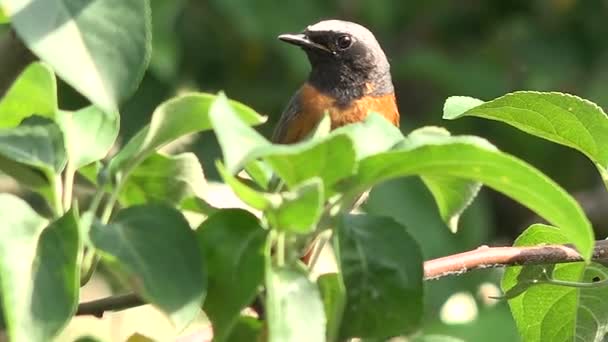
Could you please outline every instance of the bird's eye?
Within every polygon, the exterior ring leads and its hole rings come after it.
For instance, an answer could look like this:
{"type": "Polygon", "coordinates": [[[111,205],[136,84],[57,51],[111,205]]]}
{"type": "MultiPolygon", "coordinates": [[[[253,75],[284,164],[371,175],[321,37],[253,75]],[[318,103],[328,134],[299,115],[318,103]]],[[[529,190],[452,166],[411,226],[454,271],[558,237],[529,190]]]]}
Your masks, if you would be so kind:
{"type": "Polygon", "coordinates": [[[346,35],[342,35],[337,38],[336,44],[339,49],[342,50],[348,49],[352,44],[352,39],[350,36],[346,35]]]}

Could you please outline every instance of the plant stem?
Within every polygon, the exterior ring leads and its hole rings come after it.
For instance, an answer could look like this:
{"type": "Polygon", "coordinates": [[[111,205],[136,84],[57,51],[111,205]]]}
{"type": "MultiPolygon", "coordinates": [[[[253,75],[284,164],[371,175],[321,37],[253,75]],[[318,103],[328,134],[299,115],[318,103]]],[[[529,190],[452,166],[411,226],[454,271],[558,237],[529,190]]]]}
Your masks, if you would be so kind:
{"type": "Polygon", "coordinates": [[[63,193],[62,184],[62,179],[60,174],[56,175],[54,174],[49,177],[51,187],[52,197],[51,201],[51,205],[53,212],[54,217],[57,218],[61,217],[63,215],[64,211],[62,204],[62,191],[63,193]]]}
{"type": "Polygon", "coordinates": [[[72,200],[73,192],[73,187],[76,169],[75,171],[74,166],[69,160],[64,173],[63,196],[63,206],[66,211],[70,209],[72,200]]]}

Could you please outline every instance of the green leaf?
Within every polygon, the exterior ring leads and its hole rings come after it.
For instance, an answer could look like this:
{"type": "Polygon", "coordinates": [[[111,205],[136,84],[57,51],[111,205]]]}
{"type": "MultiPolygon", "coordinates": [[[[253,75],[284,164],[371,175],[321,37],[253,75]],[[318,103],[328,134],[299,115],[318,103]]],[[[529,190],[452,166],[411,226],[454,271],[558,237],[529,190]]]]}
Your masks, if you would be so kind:
{"type": "Polygon", "coordinates": [[[322,181],[318,178],[313,178],[297,186],[293,191],[281,193],[281,202],[269,212],[267,216],[271,225],[277,229],[295,233],[304,234],[314,231],[323,211],[324,198],[323,185],[322,181]]]}
{"type": "MultiPolygon", "coordinates": [[[[576,313],[578,305],[577,289],[569,287],[542,284],[530,287],[520,295],[509,300],[509,305],[521,336],[524,341],[543,341],[570,340],[574,339],[576,313]]],[[[527,246],[551,243],[560,244],[568,242],[568,237],[560,230],[550,226],[537,224],[530,227],[515,240],[514,246],[527,246]]],[[[554,265],[553,277],[561,280],[574,281],[579,281],[583,275],[584,269],[584,263],[554,265]]],[[[516,286],[522,267],[508,267],[502,279],[502,287],[505,292],[516,286]]]]}
{"type": "Polygon", "coordinates": [[[337,182],[352,175],[356,167],[356,155],[351,140],[345,135],[331,135],[324,139],[307,141],[299,144],[289,145],[274,145],[273,148],[260,153],[273,169],[289,187],[294,187],[315,177],[321,178],[326,189],[330,189],[337,182]]]}
{"type": "Polygon", "coordinates": [[[228,171],[221,162],[217,161],[216,164],[218,172],[224,181],[244,203],[255,209],[265,211],[273,207],[280,205],[281,200],[279,194],[271,193],[265,193],[254,190],[239,180],[228,171]]]}
{"type": "Polygon", "coordinates": [[[214,341],[225,341],[239,320],[239,316],[243,308],[252,303],[258,291],[258,287],[263,283],[264,269],[264,249],[266,242],[267,231],[261,227],[257,218],[247,211],[236,209],[226,209],[218,212],[207,219],[196,231],[200,248],[203,254],[208,270],[208,290],[203,309],[213,325],[214,341]]]}
{"type": "Polygon", "coordinates": [[[336,273],[328,273],[320,276],[317,280],[324,306],[325,315],[327,319],[327,341],[336,341],[339,335],[339,330],[342,320],[346,299],[346,294],[342,277],[336,273]]]}
{"type": "MultiPolygon", "coordinates": [[[[153,152],[170,142],[184,135],[211,129],[212,127],[209,116],[209,111],[212,104],[218,97],[210,94],[199,93],[180,96],[163,103],[153,112],[151,123],[136,134],[111,161],[110,168],[112,174],[131,170],[153,152]]],[[[245,123],[253,125],[262,123],[265,119],[248,107],[237,102],[230,101],[230,106],[245,123]]]]}
{"type": "Polygon", "coordinates": [[[313,178],[304,182],[290,191],[278,193],[267,193],[256,191],[240,181],[226,170],[219,161],[217,164],[218,170],[223,179],[243,202],[255,209],[264,211],[271,226],[276,229],[303,234],[308,233],[315,229],[317,223],[323,214],[324,194],[322,181],[318,178],[313,178]]]}
{"type": "Polygon", "coordinates": [[[74,112],[61,111],[58,120],[65,137],[65,143],[70,163],[77,169],[105,157],[113,145],[118,135],[119,125],[119,114],[115,112],[106,113],[93,106],[90,106],[74,112]]]}
{"type": "Polygon", "coordinates": [[[260,161],[252,161],[245,166],[245,169],[247,173],[256,184],[261,188],[265,190],[268,190],[273,176],[272,169],[266,164],[260,161]]]}
{"type": "MultiPolygon", "coordinates": [[[[608,287],[604,285],[596,288],[591,288],[579,289],[579,298],[578,307],[576,315],[576,328],[575,335],[578,340],[583,341],[604,341],[606,333],[608,329],[608,287]]],[[[608,268],[597,263],[592,263],[586,267],[582,281],[587,283],[598,282],[606,282],[608,278],[608,268]]]]}
{"type": "Polygon", "coordinates": [[[1,290],[4,315],[11,341],[47,341],[52,339],[67,323],[75,311],[78,302],[79,278],[77,263],[79,252],[78,224],[72,211],[45,228],[47,221],[32,210],[23,200],[8,194],[0,194],[0,219],[3,223],[0,227],[0,260],[1,290]]]}
{"type": "Polygon", "coordinates": [[[140,82],[147,67],[151,51],[151,35],[150,8],[147,0],[124,1],[120,0],[48,0],[44,1],[28,0],[3,0],[3,8],[12,20],[11,24],[29,49],[44,61],[50,64],[58,75],[97,106],[108,112],[116,111],[120,102],[132,94],[140,82]]]}
{"type": "Polygon", "coordinates": [[[404,139],[404,137],[400,130],[378,113],[370,113],[363,122],[343,126],[333,131],[334,135],[345,134],[350,138],[353,143],[353,147],[356,153],[356,160],[360,160],[366,157],[377,153],[386,151],[404,139]]]}
{"type": "MultiPolygon", "coordinates": [[[[261,341],[260,335],[263,333],[263,323],[258,319],[253,317],[245,316],[240,316],[236,322],[232,331],[230,335],[226,341],[231,342],[256,341],[261,341]]],[[[215,331],[215,325],[214,327],[214,333],[215,331]]],[[[214,340],[216,338],[214,335],[214,340]]]]}
{"type": "Polygon", "coordinates": [[[560,229],[576,247],[587,261],[590,257],[594,241],[594,236],[589,222],[577,202],[565,191],[549,178],[528,164],[510,155],[497,151],[482,140],[469,137],[447,137],[433,142],[415,144],[407,142],[389,152],[377,154],[363,159],[360,163],[358,172],[351,181],[349,191],[356,193],[388,179],[413,175],[449,176],[481,182],[523,204],[560,229]]]}
{"type": "Polygon", "coordinates": [[[169,315],[175,326],[180,330],[193,320],[199,312],[199,307],[205,295],[206,289],[206,277],[195,235],[180,212],[170,207],[152,204],[143,206],[135,206],[119,211],[114,220],[107,226],[94,224],[90,233],[90,238],[93,244],[100,252],[105,261],[114,265],[123,273],[123,278],[147,301],[153,304],[169,315]]]}
{"type": "Polygon", "coordinates": [[[36,168],[48,175],[55,174],[61,172],[65,166],[67,160],[62,133],[58,125],[47,119],[40,117],[31,117],[17,127],[0,129],[0,155],[16,162],[36,168]]]}
{"type": "Polygon", "coordinates": [[[266,270],[267,304],[268,342],[315,341],[325,341],[325,326],[326,322],[323,305],[317,285],[309,280],[305,271],[295,266],[273,267],[266,270]]]}
{"type": "Polygon", "coordinates": [[[40,237],[33,266],[33,286],[31,294],[30,313],[32,326],[23,332],[31,341],[33,336],[40,336],[42,341],[47,341],[49,337],[56,335],[67,325],[76,311],[79,299],[80,283],[80,257],[82,250],[79,234],[79,225],[73,211],[69,211],[64,216],[53,222],[43,231],[40,237]]]}
{"type": "Polygon", "coordinates": [[[483,101],[466,97],[451,97],[447,99],[444,108],[444,119],[454,119],[464,116],[475,116],[507,123],[525,132],[575,149],[583,153],[597,165],[601,172],[605,175],[608,167],[608,116],[600,107],[591,102],[572,95],[554,92],[545,93],[541,92],[522,91],[509,94],[484,103],[483,101]]]}
{"type": "Polygon", "coordinates": [[[0,8],[0,24],[5,24],[10,22],[10,18],[6,15],[1,7],[0,8]]]}
{"type": "Polygon", "coordinates": [[[225,98],[219,97],[210,111],[210,116],[213,127],[223,152],[224,162],[228,171],[233,174],[251,162],[259,158],[264,159],[289,187],[294,187],[301,183],[314,177],[320,177],[323,181],[326,189],[339,180],[352,174],[355,167],[355,152],[349,138],[344,134],[331,135],[325,138],[305,141],[299,144],[287,145],[273,145],[239,118],[234,111],[230,109],[225,98]]]}
{"type": "Polygon", "coordinates": [[[254,151],[264,147],[271,146],[271,143],[260,134],[250,127],[248,123],[243,116],[238,113],[234,107],[230,105],[225,95],[220,94],[210,107],[209,112],[209,119],[212,126],[217,137],[223,153],[224,163],[230,173],[235,174],[249,162],[258,157],[252,156],[254,151]]]}
{"type": "Polygon", "coordinates": [[[202,197],[206,183],[202,168],[198,159],[193,153],[184,153],[172,156],[167,156],[159,153],[155,153],[146,159],[133,170],[121,191],[119,199],[121,204],[125,206],[154,202],[161,202],[170,205],[180,204],[184,199],[194,196],[202,197]]]}
{"type": "MultiPolygon", "coordinates": [[[[433,196],[438,207],[441,218],[447,224],[449,229],[454,233],[457,231],[459,218],[464,211],[472,202],[481,188],[481,183],[455,177],[440,175],[421,175],[422,180],[433,196]]],[[[432,143],[435,141],[443,141],[450,138],[450,134],[447,130],[437,127],[423,127],[410,133],[407,138],[410,144],[419,144],[432,143]]],[[[494,146],[488,146],[490,149],[494,146]]]]}
{"type": "Polygon", "coordinates": [[[355,337],[368,338],[386,338],[411,333],[417,328],[422,317],[423,283],[422,255],[417,244],[404,227],[392,219],[367,215],[345,215],[340,221],[334,239],[334,244],[346,291],[346,304],[340,332],[341,338],[355,337]]]}
{"type": "Polygon", "coordinates": [[[43,191],[44,192],[49,190],[49,182],[44,173],[34,168],[14,161],[6,158],[0,155],[0,170],[7,175],[15,179],[20,184],[35,190],[43,191]]]}
{"type": "Polygon", "coordinates": [[[55,76],[50,67],[43,63],[37,62],[29,65],[19,76],[14,82],[5,95],[0,100],[0,128],[11,128],[17,126],[26,118],[34,114],[50,118],[54,118],[58,111],[57,96],[57,89],[55,76]]]}

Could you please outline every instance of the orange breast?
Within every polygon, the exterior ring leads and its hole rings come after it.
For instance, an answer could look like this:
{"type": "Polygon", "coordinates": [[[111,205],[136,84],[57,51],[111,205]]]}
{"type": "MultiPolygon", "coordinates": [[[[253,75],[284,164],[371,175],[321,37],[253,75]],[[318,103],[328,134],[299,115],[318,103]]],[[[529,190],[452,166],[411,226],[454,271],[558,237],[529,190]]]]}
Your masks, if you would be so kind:
{"type": "Polygon", "coordinates": [[[320,120],[324,113],[328,111],[331,118],[332,125],[332,129],[351,123],[362,121],[366,118],[369,112],[375,112],[383,116],[397,127],[399,126],[399,114],[394,94],[389,94],[381,96],[366,96],[360,99],[352,101],[348,106],[339,106],[333,98],[320,92],[310,85],[306,84],[300,89],[300,113],[292,120],[288,124],[287,131],[282,143],[291,143],[298,142],[311,132],[320,120]]]}

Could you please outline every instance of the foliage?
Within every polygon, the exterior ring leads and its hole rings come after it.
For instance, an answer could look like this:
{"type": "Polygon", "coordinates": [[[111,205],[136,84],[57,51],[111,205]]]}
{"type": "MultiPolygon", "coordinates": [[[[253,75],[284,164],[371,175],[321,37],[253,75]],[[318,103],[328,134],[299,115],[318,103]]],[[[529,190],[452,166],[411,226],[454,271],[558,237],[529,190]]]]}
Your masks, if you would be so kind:
{"type": "MultiPolygon", "coordinates": [[[[340,340],[355,337],[374,339],[413,335],[424,329],[423,252],[413,234],[424,226],[406,226],[397,220],[372,213],[351,214],[355,201],[371,187],[397,178],[419,177],[436,203],[436,209],[446,227],[455,232],[460,217],[476,197],[482,183],[527,207],[554,226],[531,226],[515,244],[572,243],[588,263],[539,268],[509,269],[502,282],[521,336],[529,340],[553,340],[556,335],[600,339],[607,324],[605,307],[592,301],[593,297],[605,298],[604,289],[588,285],[606,280],[603,266],[589,263],[594,240],[591,224],[576,201],[554,181],[533,166],[478,137],[454,135],[438,127],[423,127],[405,135],[374,112],[366,120],[330,132],[325,118],[309,140],[287,146],[273,144],[251,127],[266,121],[258,112],[221,94],[187,93],[167,100],[152,111],[152,118],[119,151],[105,158],[118,138],[121,105],[139,85],[151,52],[150,4],[146,0],[128,1],[23,1],[3,0],[0,8],[25,44],[41,59],[24,70],[0,102],[0,170],[43,197],[49,207],[37,212],[24,200],[12,194],[0,195],[0,291],[3,319],[10,341],[47,341],[58,335],[75,313],[79,297],[78,285],[85,285],[100,261],[133,292],[165,313],[177,328],[183,329],[203,310],[212,322],[216,341],[267,339],[271,341],[340,340]],[[201,199],[206,182],[201,165],[191,153],[168,155],[160,149],[185,135],[213,130],[224,155],[216,168],[227,186],[247,205],[248,209],[214,208],[201,199]],[[328,235],[337,264],[337,271],[314,277],[316,253],[308,264],[299,259],[313,240],[328,235]],[[56,76],[72,86],[92,103],[77,110],[60,110],[56,76]],[[94,194],[86,201],[77,200],[73,192],[76,173],[95,184],[94,194]],[[241,313],[256,300],[264,304],[263,325],[241,313]],[[184,214],[196,207],[208,217],[194,227],[184,214]],[[244,168],[251,176],[250,181],[236,175],[244,168]],[[56,21],[45,20],[50,13],[56,21]]],[[[463,97],[448,98],[444,108],[445,119],[472,115],[506,122],[526,132],[577,149],[593,161],[605,180],[608,163],[608,117],[598,106],[577,97],[560,93],[515,92],[489,102],[463,97]]],[[[454,340],[447,336],[416,336],[420,340],[454,340]]]]}

